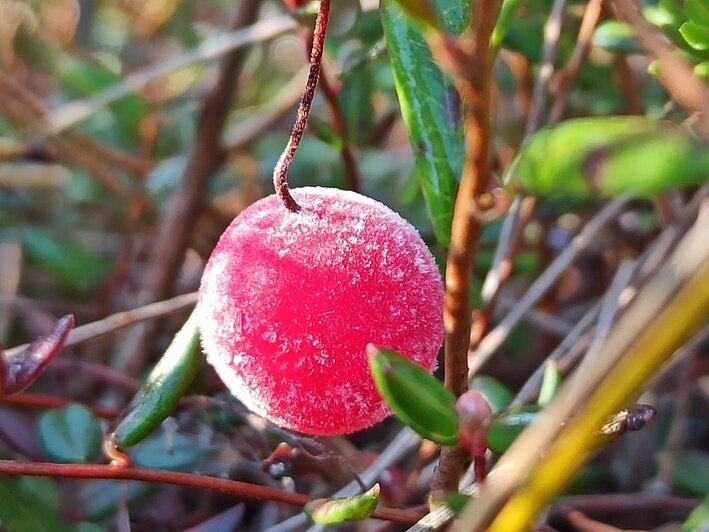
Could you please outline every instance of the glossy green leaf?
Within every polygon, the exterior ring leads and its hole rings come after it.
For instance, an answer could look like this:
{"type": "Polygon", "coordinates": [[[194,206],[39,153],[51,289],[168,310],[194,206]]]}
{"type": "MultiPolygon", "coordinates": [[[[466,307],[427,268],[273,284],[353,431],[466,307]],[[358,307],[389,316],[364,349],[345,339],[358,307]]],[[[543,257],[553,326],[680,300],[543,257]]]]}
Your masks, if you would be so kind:
{"type": "Polygon", "coordinates": [[[691,21],[683,24],[680,28],[680,33],[688,44],[694,49],[702,51],[709,50],[709,27],[701,26],[691,21]]]}
{"type": "Polygon", "coordinates": [[[83,405],[73,404],[64,408],[47,411],[39,419],[37,428],[40,445],[47,456],[53,461],[63,463],[85,463],[94,460],[100,451],[102,434],[99,422],[95,415],[83,405]]]}
{"type": "Polygon", "coordinates": [[[540,409],[539,405],[523,405],[503,411],[494,417],[488,428],[487,437],[488,446],[494,452],[501,454],[505,452],[519,435],[536,417],[540,409]]]}
{"type": "Polygon", "coordinates": [[[164,354],[132,401],[129,413],[121,421],[113,433],[112,440],[119,447],[125,448],[134,445],[142,440],[160,425],[173,411],[193,380],[203,360],[200,347],[197,323],[197,310],[194,310],[188,320],[177,334],[164,354]]]}
{"type": "Polygon", "coordinates": [[[709,28],[709,3],[705,0],[684,0],[684,10],[688,19],[692,22],[698,25],[709,28]]]}
{"type": "Polygon", "coordinates": [[[438,380],[415,363],[393,351],[383,349],[381,350],[370,344],[368,348],[370,367],[379,392],[399,419],[423,437],[442,445],[455,445],[458,441],[458,417],[455,409],[456,397],[438,380]]]}
{"type": "Polygon", "coordinates": [[[304,508],[305,512],[312,521],[321,525],[332,525],[342,523],[348,521],[359,521],[367,518],[374,512],[379,500],[380,488],[379,484],[375,484],[372,488],[361,494],[350,497],[337,499],[317,499],[308,503],[304,508]]]}
{"type": "Polygon", "coordinates": [[[709,494],[704,499],[691,513],[682,525],[682,532],[705,532],[709,527],[709,494]]]}
{"type": "Polygon", "coordinates": [[[614,53],[639,53],[641,50],[636,42],[633,30],[628,24],[613,20],[607,20],[599,24],[593,34],[592,43],[595,46],[614,53]]]}
{"type": "Polygon", "coordinates": [[[484,375],[476,375],[469,384],[469,389],[478,391],[483,395],[490,405],[493,414],[497,413],[505,408],[507,408],[512,401],[514,397],[513,393],[505,386],[496,379],[492,377],[484,375]]]}
{"type": "Polygon", "coordinates": [[[102,259],[81,245],[65,238],[49,230],[36,228],[21,232],[21,241],[24,251],[29,259],[49,271],[62,283],[68,287],[83,291],[88,291],[94,288],[105,279],[109,272],[108,264],[102,259]]]}
{"type": "Polygon", "coordinates": [[[20,479],[0,476],[0,521],[2,529],[8,532],[70,532],[72,527],[63,519],[56,507],[48,503],[40,493],[33,489],[29,489],[20,479]]]}
{"type": "Polygon", "coordinates": [[[655,196],[674,186],[703,184],[709,177],[709,151],[706,145],[678,127],[637,117],[611,117],[569,120],[556,127],[540,130],[523,146],[507,172],[504,181],[510,188],[541,196],[556,196],[563,195],[579,198],[588,198],[600,195],[613,196],[623,194],[644,198],[655,196]]]}
{"type": "MultiPolygon", "coordinates": [[[[464,157],[464,139],[457,92],[451,81],[436,66],[424,37],[422,26],[405,13],[394,0],[384,0],[380,7],[383,26],[400,106],[407,129],[430,218],[438,241],[446,248],[449,242],[454,202],[464,157]]],[[[445,14],[446,29],[452,33],[458,33],[467,26],[468,7],[466,1],[441,0],[438,4],[439,11],[445,14]]]]}
{"type": "Polygon", "coordinates": [[[556,394],[561,384],[561,375],[558,366],[555,362],[551,361],[546,364],[537,404],[540,406],[544,406],[550,402],[556,394]]]}

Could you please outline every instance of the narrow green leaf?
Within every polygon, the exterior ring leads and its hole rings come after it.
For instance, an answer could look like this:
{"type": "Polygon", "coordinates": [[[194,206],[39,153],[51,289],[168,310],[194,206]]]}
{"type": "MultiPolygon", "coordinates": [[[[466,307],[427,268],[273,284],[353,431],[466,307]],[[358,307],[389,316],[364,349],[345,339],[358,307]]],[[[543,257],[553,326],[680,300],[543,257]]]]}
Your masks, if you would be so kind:
{"type": "Polygon", "coordinates": [[[40,444],[45,453],[51,460],[62,463],[82,463],[89,462],[96,458],[100,450],[102,434],[99,422],[95,415],[83,405],[73,404],[64,408],[47,411],[38,420],[38,435],[40,444]]]}
{"type": "Polygon", "coordinates": [[[556,394],[561,384],[561,374],[555,361],[549,361],[545,367],[542,384],[537,402],[538,406],[544,406],[550,402],[556,394]]]}
{"type": "Polygon", "coordinates": [[[423,437],[442,445],[454,445],[458,443],[458,418],[455,408],[456,398],[442,383],[415,363],[393,351],[381,350],[370,344],[368,350],[370,366],[377,388],[399,419],[423,437]]]}
{"type": "Polygon", "coordinates": [[[704,144],[679,127],[636,117],[606,117],[569,120],[554,128],[547,128],[536,133],[520,150],[504,179],[507,186],[541,196],[564,195],[579,198],[589,198],[600,194],[610,196],[626,194],[642,198],[655,196],[674,186],[703,184],[709,177],[709,151],[704,144]]]}
{"type": "Polygon", "coordinates": [[[350,497],[337,499],[317,499],[310,502],[305,506],[304,511],[313,522],[323,525],[333,525],[348,521],[359,521],[367,518],[374,512],[379,500],[380,488],[379,484],[375,484],[372,488],[361,494],[350,497]]]}
{"type": "Polygon", "coordinates": [[[507,408],[512,401],[514,397],[513,393],[506,387],[496,379],[492,377],[484,375],[477,375],[471,381],[469,387],[471,390],[475,390],[481,393],[489,403],[493,414],[497,413],[505,408],[507,408]]]}
{"type": "Polygon", "coordinates": [[[134,445],[142,440],[154,430],[170,415],[193,380],[203,360],[200,349],[197,316],[198,309],[195,309],[185,324],[177,334],[164,354],[134,398],[129,412],[115,429],[112,437],[113,443],[119,447],[125,448],[134,445]]]}
{"type": "Polygon", "coordinates": [[[0,477],[0,520],[3,530],[10,532],[71,532],[70,526],[61,516],[56,508],[46,502],[36,491],[27,489],[18,478],[0,477]]]}
{"type": "Polygon", "coordinates": [[[515,13],[520,4],[520,0],[504,0],[500,10],[499,16],[492,34],[491,43],[494,48],[499,48],[508,32],[511,23],[514,18],[515,13]]]}
{"type": "MultiPolygon", "coordinates": [[[[464,139],[457,92],[451,81],[445,77],[435,63],[424,37],[422,26],[405,13],[394,0],[383,0],[380,7],[381,15],[397,92],[403,117],[407,128],[425,200],[437,239],[444,247],[448,247],[454,202],[464,157],[464,139]]],[[[446,31],[457,34],[467,26],[469,11],[466,1],[441,0],[438,4],[439,11],[445,14],[446,31]]]]}

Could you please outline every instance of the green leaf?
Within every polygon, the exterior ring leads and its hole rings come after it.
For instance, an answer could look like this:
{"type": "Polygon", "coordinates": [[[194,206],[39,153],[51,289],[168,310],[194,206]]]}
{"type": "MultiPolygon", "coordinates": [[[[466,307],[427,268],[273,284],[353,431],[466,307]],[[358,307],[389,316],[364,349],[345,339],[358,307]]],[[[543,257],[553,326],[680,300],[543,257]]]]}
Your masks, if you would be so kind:
{"type": "Polygon", "coordinates": [[[183,434],[173,434],[152,438],[143,443],[138,449],[134,457],[134,461],[137,465],[148,468],[176,471],[192,471],[209,452],[200,446],[193,438],[183,434]]]}
{"type": "Polygon", "coordinates": [[[469,387],[471,390],[475,390],[481,393],[489,403],[493,414],[495,414],[509,406],[514,397],[513,393],[505,386],[496,379],[492,377],[484,375],[477,375],[471,381],[469,387]]]}
{"type": "MultiPolygon", "coordinates": [[[[457,93],[451,81],[445,77],[435,63],[423,35],[423,27],[409,16],[392,0],[383,0],[380,10],[396,87],[402,113],[408,132],[423,192],[436,237],[444,247],[448,246],[457,185],[462,169],[464,153],[464,140],[457,93]]],[[[445,14],[446,29],[452,33],[458,33],[467,26],[468,2],[447,0],[438,2],[439,10],[445,14]]]]}
{"type": "Polygon", "coordinates": [[[606,117],[569,120],[556,127],[540,130],[521,148],[503,180],[511,188],[542,196],[564,195],[579,198],[590,198],[599,194],[609,196],[624,194],[645,198],[660,194],[670,187],[703,184],[709,177],[709,151],[704,144],[679,127],[636,117],[606,117]]]}
{"type": "Polygon", "coordinates": [[[704,51],[709,50],[709,27],[701,26],[693,22],[686,22],[681,26],[679,31],[687,43],[693,48],[700,51],[704,51]]]}
{"type": "Polygon", "coordinates": [[[704,498],[704,499],[691,513],[682,525],[682,532],[701,532],[706,531],[709,526],[709,495],[704,498]]]}
{"type": "Polygon", "coordinates": [[[493,452],[501,454],[505,452],[524,429],[533,421],[540,409],[539,405],[522,405],[517,407],[511,408],[503,411],[494,417],[488,429],[487,436],[487,442],[489,447],[493,452]]]}
{"type": "Polygon", "coordinates": [[[544,406],[550,402],[556,394],[561,384],[561,374],[555,361],[549,361],[545,367],[542,384],[537,402],[538,406],[544,406]]]}
{"type": "Polygon", "coordinates": [[[624,53],[628,54],[637,53],[641,51],[635,40],[634,33],[632,27],[624,23],[612,20],[608,20],[599,24],[593,34],[592,43],[595,46],[614,53],[624,53]]]}
{"type": "Polygon", "coordinates": [[[193,380],[203,360],[199,342],[199,333],[197,325],[197,310],[194,310],[188,320],[176,335],[164,354],[132,401],[129,413],[119,423],[112,436],[113,443],[119,447],[125,448],[134,445],[142,440],[160,425],[173,411],[193,380]]]}
{"type": "Polygon", "coordinates": [[[68,287],[83,291],[90,291],[106,278],[109,272],[108,264],[103,260],[80,244],[68,240],[49,230],[35,228],[21,232],[21,240],[23,248],[29,259],[51,272],[59,281],[68,287]]]}
{"type": "Polygon", "coordinates": [[[395,0],[399,6],[407,15],[417,19],[433,27],[439,27],[438,13],[436,11],[434,4],[431,0],[395,0]]]}
{"type": "MultiPolygon", "coordinates": [[[[673,478],[674,485],[689,495],[703,497],[709,495],[709,454],[700,451],[692,450],[684,450],[677,453],[673,478]]],[[[661,455],[665,453],[658,453],[661,455]]]]}
{"type": "Polygon", "coordinates": [[[129,506],[132,508],[142,502],[146,501],[155,490],[154,486],[143,482],[128,482],[109,480],[96,480],[83,483],[79,493],[79,500],[84,513],[84,517],[94,520],[102,520],[116,513],[120,501],[126,489],[129,506]]]}
{"type": "Polygon", "coordinates": [[[0,520],[3,530],[10,532],[70,532],[70,526],[61,516],[56,508],[47,502],[42,495],[33,489],[29,489],[20,479],[0,476],[0,520]]]}
{"type": "Polygon", "coordinates": [[[709,28],[709,4],[704,0],[684,0],[684,10],[688,19],[697,25],[709,28]]]}
{"type": "Polygon", "coordinates": [[[372,488],[361,494],[345,498],[317,499],[306,504],[304,511],[313,522],[322,525],[330,525],[337,524],[348,521],[359,521],[367,518],[374,512],[379,500],[380,488],[379,484],[375,484],[372,488]]]}
{"type": "Polygon", "coordinates": [[[456,397],[438,380],[412,361],[393,351],[384,349],[380,350],[371,344],[367,348],[370,366],[377,388],[399,419],[423,437],[442,445],[454,445],[458,443],[458,417],[455,409],[456,397]]]}
{"type": "Polygon", "coordinates": [[[695,65],[694,70],[695,74],[700,77],[709,82],[709,61],[705,61],[695,65]]]}
{"type": "Polygon", "coordinates": [[[89,522],[83,521],[76,524],[74,528],[74,532],[105,532],[106,530],[105,528],[97,524],[89,522]]]}
{"type": "Polygon", "coordinates": [[[344,76],[342,80],[342,89],[339,94],[339,98],[347,130],[348,138],[357,145],[361,145],[369,140],[375,114],[372,98],[374,88],[371,69],[363,68],[352,74],[344,76]]]}
{"type": "Polygon", "coordinates": [[[500,10],[499,16],[492,34],[491,43],[494,48],[499,48],[508,32],[510,25],[514,19],[515,13],[520,4],[520,0],[504,0],[500,10]]]}
{"type": "Polygon", "coordinates": [[[93,460],[97,457],[101,446],[102,432],[98,420],[94,414],[84,406],[79,404],[72,404],[64,408],[47,411],[39,418],[38,425],[39,442],[46,455],[53,461],[63,463],[85,463],[93,460]]]}

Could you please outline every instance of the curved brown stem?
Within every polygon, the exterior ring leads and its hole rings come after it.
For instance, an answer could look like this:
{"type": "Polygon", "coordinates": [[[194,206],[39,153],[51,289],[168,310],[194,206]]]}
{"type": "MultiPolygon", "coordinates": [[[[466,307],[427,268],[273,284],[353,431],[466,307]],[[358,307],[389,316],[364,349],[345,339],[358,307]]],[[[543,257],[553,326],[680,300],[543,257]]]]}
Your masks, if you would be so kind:
{"type": "Polygon", "coordinates": [[[301,208],[292,196],[287,183],[287,176],[289,167],[301,141],[306,128],[312,102],[314,98],[319,77],[327,28],[331,0],[321,0],[314,30],[308,77],[298,111],[297,117],[289,140],[274,169],[273,180],[275,190],[284,207],[292,212],[299,212],[301,208]]]}
{"type": "MultiPolygon", "coordinates": [[[[42,476],[85,479],[110,479],[133,480],[182,486],[191,488],[204,489],[245,497],[283,503],[301,507],[313,499],[307,495],[245,482],[179,472],[101,464],[60,464],[41,462],[22,462],[7,460],[0,460],[0,474],[15,476],[42,476]]],[[[372,513],[373,518],[393,521],[405,524],[413,524],[420,518],[420,514],[409,511],[390,508],[379,508],[372,513]]]]}

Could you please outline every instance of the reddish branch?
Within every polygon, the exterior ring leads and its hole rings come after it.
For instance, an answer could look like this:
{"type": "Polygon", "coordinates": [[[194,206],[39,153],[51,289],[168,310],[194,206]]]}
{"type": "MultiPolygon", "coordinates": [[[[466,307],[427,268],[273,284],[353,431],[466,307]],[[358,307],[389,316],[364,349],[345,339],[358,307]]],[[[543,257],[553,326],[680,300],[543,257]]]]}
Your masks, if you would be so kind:
{"type": "MultiPolygon", "coordinates": [[[[18,406],[43,409],[56,408],[62,408],[72,403],[72,401],[62,398],[40,394],[27,394],[21,393],[12,395],[0,396],[0,404],[11,406],[18,406]]],[[[97,416],[106,419],[115,419],[121,411],[117,409],[98,405],[84,405],[97,416]]]]}
{"type": "MultiPolygon", "coordinates": [[[[288,504],[301,507],[313,499],[306,495],[278,489],[244,482],[178,472],[99,464],[59,464],[39,462],[22,462],[6,460],[0,460],[0,475],[24,476],[41,476],[83,479],[109,479],[141,481],[182,486],[191,488],[211,490],[238,496],[288,504]]],[[[378,508],[371,517],[407,524],[413,524],[420,518],[421,514],[390,508],[378,508]]]]}
{"type": "MultiPolygon", "coordinates": [[[[479,202],[486,194],[490,180],[491,104],[493,51],[490,46],[490,38],[501,4],[499,0],[479,0],[475,7],[473,39],[455,43],[445,42],[433,52],[454,72],[465,106],[466,157],[455,206],[446,271],[446,287],[444,321],[446,330],[445,345],[445,386],[458,396],[467,389],[467,355],[470,333],[471,311],[469,300],[469,291],[482,223],[478,214],[486,207],[479,202]]],[[[433,494],[455,490],[467,455],[458,447],[442,448],[440,460],[431,488],[433,494]]]]}
{"type": "Polygon", "coordinates": [[[313,34],[309,71],[305,89],[300,103],[296,120],[288,142],[274,169],[273,176],[274,188],[285,208],[292,212],[297,212],[302,210],[290,193],[287,181],[287,176],[289,167],[305,132],[312,103],[316,90],[320,73],[331,0],[321,0],[313,34]]]}

